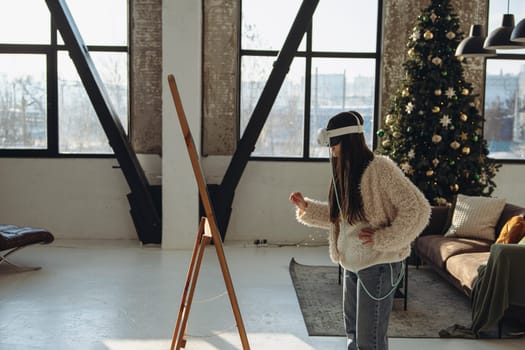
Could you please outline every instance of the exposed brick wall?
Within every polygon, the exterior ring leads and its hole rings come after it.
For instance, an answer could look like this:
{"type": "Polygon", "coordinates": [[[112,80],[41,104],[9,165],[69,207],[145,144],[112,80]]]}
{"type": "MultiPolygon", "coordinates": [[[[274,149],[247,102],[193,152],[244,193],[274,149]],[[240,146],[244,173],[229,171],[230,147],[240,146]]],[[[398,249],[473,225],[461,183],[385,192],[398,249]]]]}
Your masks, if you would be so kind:
{"type": "Polygon", "coordinates": [[[150,154],[161,154],[162,150],[162,32],[162,0],[130,0],[130,58],[131,62],[130,83],[131,98],[130,115],[130,134],[132,146],[137,153],[150,154]]]}
{"type": "Polygon", "coordinates": [[[203,90],[203,111],[202,154],[207,155],[230,155],[235,151],[237,130],[238,72],[238,56],[239,46],[238,42],[239,0],[203,0],[203,90]]]}

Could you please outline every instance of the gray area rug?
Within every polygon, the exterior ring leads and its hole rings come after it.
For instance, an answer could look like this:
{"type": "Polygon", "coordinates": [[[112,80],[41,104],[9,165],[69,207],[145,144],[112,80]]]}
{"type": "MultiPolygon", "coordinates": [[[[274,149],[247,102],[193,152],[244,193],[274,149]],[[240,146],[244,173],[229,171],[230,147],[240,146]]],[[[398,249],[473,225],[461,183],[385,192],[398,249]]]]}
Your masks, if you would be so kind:
{"type": "MultiPolygon", "coordinates": [[[[427,338],[439,338],[438,332],[455,324],[470,326],[471,312],[469,299],[464,295],[445,281],[428,267],[422,266],[416,270],[414,266],[409,266],[408,279],[408,303],[407,310],[403,310],[403,299],[396,299],[390,321],[388,335],[392,337],[427,338]]],[[[312,266],[299,264],[292,258],[290,265],[290,272],[309,336],[345,336],[342,315],[342,285],[338,285],[338,266],[312,266]]]]}

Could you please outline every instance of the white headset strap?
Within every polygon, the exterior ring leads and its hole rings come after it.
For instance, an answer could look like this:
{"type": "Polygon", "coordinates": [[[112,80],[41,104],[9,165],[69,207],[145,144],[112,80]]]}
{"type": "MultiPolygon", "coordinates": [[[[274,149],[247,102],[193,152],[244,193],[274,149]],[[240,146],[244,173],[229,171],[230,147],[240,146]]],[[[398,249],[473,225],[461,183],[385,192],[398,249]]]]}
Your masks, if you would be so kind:
{"type": "Polygon", "coordinates": [[[328,130],[327,129],[327,134],[329,138],[339,136],[346,134],[359,133],[363,133],[363,126],[361,125],[355,125],[353,126],[349,126],[336,129],[328,130]]]}

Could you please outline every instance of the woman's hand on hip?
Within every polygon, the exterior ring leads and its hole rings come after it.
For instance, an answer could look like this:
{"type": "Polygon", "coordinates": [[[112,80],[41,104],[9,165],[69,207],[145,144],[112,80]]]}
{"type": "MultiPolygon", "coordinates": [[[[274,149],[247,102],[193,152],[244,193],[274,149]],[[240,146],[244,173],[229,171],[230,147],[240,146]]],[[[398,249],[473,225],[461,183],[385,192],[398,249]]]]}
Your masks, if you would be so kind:
{"type": "Polygon", "coordinates": [[[362,242],[362,244],[371,244],[373,243],[373,239],[374,231],[370,228],[364,228],[359,232],[358,237],[362,242]]]}

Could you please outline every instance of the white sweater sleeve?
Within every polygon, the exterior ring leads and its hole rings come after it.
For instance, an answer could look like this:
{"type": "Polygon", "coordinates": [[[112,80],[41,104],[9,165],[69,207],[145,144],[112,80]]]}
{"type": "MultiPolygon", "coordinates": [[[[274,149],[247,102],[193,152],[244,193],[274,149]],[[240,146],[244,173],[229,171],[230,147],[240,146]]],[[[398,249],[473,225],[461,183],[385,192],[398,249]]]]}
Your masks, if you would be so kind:
{"type": "Polygon", "coordinates": [[[385,201],[385,205],[390,205],[394,207],[396,214],[392,221],[384,227],[381,227],[375,230],[374,239],[374,249],[381,251],[396,251],[408,246],[423,230],[427,226],[430,216],[431,209],[428,202],[422,193],[403,173],[393,162],[383,162],[377,171],[370,175],[380,178],[374,183],[379,187],[375,189],[382,194],[382,200],[385,201]]]}
{"type": "Polygon", "coordinates": [[[297,221],[307,226],[314,227],[329,229],[330,227],[329,210],[328,203],[324,202],[317,201],[309,198],[305,198],[307,206],[304,210],[296,209],[296,217],[297,221]]]}

